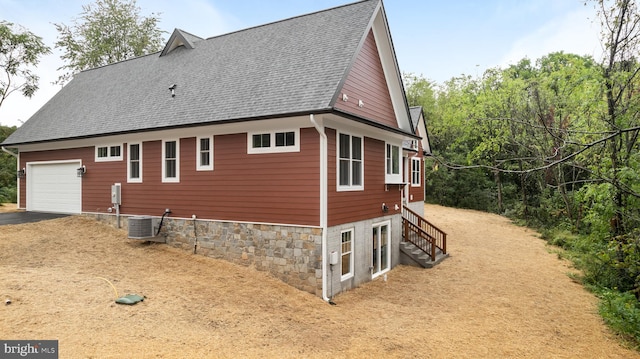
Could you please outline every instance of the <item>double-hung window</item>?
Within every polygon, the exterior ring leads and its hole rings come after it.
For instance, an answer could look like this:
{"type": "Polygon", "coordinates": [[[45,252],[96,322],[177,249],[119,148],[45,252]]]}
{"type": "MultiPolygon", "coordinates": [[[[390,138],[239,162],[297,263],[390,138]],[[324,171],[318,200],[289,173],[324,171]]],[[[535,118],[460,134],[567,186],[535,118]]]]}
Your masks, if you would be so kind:
{"type": "Polygon", "coordinates": [[[338,177],[338,190],[361,190],[365,187],[363,183],[364,171],[363,153],[364,149],[363,138],[343,133],[338,133],[337,149],[338,155],[337,167],[338,177]]]}
{"type": "Polygon", "coordinates": [[[196,164],[196,171],[208,171],[213,170],[213,139],[212,135],[207,137],[197,137],[196,164]]]}
{"type": "Polygon", "coordinates": [[[127,182],[134,183],[138,183],[142,182],[142,143],[129,143],[128,146],[128,161],[127,182]]]}
{"type": "Polygon", "coordinates": [[[162,182],[179,182],[180,180],[179,176],[180,172],[179,151],[179,141],[175,140],[162,140],[162,182]]]}
{"type": "Polygon", "coordinates": [[[411,160],[411,186],[414,187],[419,187],[421,184],[421,163],[422,163],[419,157],[412,157],[411,160]]]}
{"type": "Polygon", "coordinates": [[[262,153],[272,153],[295,152],[300,152],[300,129],[290,129],[292,130],[275,131],[253,132],[248,133],[247,144],[247,153],[251,154],[262,153]]]}
{"type": "Polygon", "coordinates": [[[354,270],[353,246],[354,240],[354,229],[352,228],[341,232],[341,280],[347,279],[353,276],[354,270]]]}
{"type": "Polygon", "coordinates": [[[385,164],[386,172],[386,178],[385,176],[386,183],[401,183],[402,181],[401,167],[400,164],[401,163],[400,156],[400,146],[388,143],[386,145],[386,160],[385,164]]]}
{"type": "Polygon", "coordinates": [[[118,161],[122,161],[122,144],[114,145],[95,146],[95,162],[118,161]]]}

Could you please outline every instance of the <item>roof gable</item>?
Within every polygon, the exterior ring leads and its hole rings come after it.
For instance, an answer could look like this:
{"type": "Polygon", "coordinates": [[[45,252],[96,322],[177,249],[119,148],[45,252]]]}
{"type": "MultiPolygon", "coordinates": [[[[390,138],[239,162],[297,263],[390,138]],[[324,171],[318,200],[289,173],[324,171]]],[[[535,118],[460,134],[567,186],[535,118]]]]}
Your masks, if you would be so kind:
{"type": "Polygon", "coordinates": [[[188,49],[193,49],[195,46],[195,42],[203,40],[203,39],[197,36],[191,34],[182,30],[176,28],[170,37],[162,51],[161,50],[160,56],[166,55],[173,50],[178,47],[183,46],[188,49]]]}
{"type": "Polygon", "coordinates": [[[358,50],[354,55],[354,59],[343,79],[344,87],[340,86],[334,97],[333,103],[335,108],[366,117],[375,121],[414,134],[404,89],[383,5],[380,1],[372,18],[367,31],[363,36],[358,50]],[[351,101],[348,92],[356,90],[358,98],[353,100],[360,109],[341,103],[351,101]],[[345,94],[349,98],[345,102],[345,94]]]}
{"type": "Polygon", "coordinates": [[[422,147],[425,154],[431,154],[431,150],[429,136],[424,115],[422,106],[415,106],[410,108],[410,112],[412,125],[415,130],[415,134],[416,134],[423,138],[421,140],[422,147]]]}
{"type": "Polygon", "coordinates": [[[378,51],[373,31],[369,31],[368,35],[360,51],[346,78],[334,107],[339,110],[363,117],[394,128],[398,127],[391,97],[378,51]]]}
{"type": "Polygon", "coordinates": [[[367,0],[198,41],[198,37],[180,30],[175,30],[162,52],[117,63],[79,73],[10,137],[4,141],[4,145],[32,143],[111,135],[125,133],[292,115],[331,110],[335,94],[381,6],[379,0],[367,0]]]}

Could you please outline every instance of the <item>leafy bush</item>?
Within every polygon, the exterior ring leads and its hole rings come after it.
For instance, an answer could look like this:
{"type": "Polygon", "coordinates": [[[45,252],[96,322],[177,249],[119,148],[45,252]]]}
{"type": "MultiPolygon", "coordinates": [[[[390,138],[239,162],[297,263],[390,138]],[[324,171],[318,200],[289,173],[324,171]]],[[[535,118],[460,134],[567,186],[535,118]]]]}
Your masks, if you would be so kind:
{"type": "Polygon", "coordinates": [[[627,292],[623,293],[616,291],[602,291],[600,294],[601,301],[599,307],[600,314],[608,325],[617,332],[630,339],[636,343],[640,343],[640,304],[635,296],[631,293],[627,292]]]}
{"type": "Polygon", "coordinates": [[[2,187],[4,188],[0,188],[0,203],[16,203],[17,201],[17,188],[15,187],[2,187]]]}

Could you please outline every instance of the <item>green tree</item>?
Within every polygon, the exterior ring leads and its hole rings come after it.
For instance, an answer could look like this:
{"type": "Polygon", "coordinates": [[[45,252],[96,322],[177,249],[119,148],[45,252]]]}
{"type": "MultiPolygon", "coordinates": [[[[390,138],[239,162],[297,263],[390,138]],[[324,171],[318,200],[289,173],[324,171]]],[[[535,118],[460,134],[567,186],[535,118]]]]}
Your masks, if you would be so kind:
{"type": "Polygon", "coordinates": [[[45,55],[50,53],[50,48],[44,45],[42,39],[29,31],[21,27],[5,21],[0,21],[0,67],[2,70],[0,77],[0,107],[8,96],[17,91],[22,93],[25,97],[30,97],[37,91],[39,78],[33,71],[33,67],[37,66],[41,56],[45,55]]]}
{"type": "MultiPolygon", "coordinates": [[[[16,169],[16,159],[12,156],[4,152],[0,152],[0,204],[4,202],[15,202],[17,198],[16,169]]],[[[0,143],[2,142],[17,129],[15,126],[9,127],[0,125],[0,143]]]]}
{"type": "Polygon", "coordinates": [[[607,144],[608,160],[603,167],[596,169],[604,177],[608,178],[611,189],[615,224],[613,231],[616,236],[623,235],[631,228],[635,228],[640,222],[636,219],[638,215],[638,192],[632,188],[640,182],[637,171],[638,155],[638,137],[640,133],[640,64],[636,56],[640,50],[640,10],[634,0],[619,0],[614,2],[599,0],[600,11],[599,12],[603,31],[602,36],[606,49],[603,67],[603,73],[606,102],[606,111],[601,118],[612,135],[607,144]]]}
{"type": "Polygon", "coordinates": [[[163,45],[162,31],[158,28],[159,16],[153,13],[147,17],[141,16],[135,0],[97,0],[89,5],[84,5],[80,18],[75,20],[71,27],[64,24],[54,24],[59,34],[55,47],[63,50],[61,57],[67,63],[59,69],[66,72],[58,78],[57,82],[63,84],[69,81],[75,73],[97,67],[159,51],[163,45]]]}

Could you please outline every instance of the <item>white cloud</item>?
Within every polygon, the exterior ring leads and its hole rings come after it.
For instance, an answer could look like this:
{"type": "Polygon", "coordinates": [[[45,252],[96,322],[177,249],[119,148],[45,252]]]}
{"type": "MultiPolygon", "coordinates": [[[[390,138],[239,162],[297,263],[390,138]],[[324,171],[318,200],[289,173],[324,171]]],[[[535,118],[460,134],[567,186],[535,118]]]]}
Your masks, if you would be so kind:
{"type": "Polygon", "coordinates": [[[572,53],[580,55],[589,55],[598,61],[601,57],[602,53],[599,37],[599,24],[592,22],[595,17],[593,10],[587,7],[583,7],[551,20],[532,33],[514,42],[508,52],[502,59],[499,66],[503,67],[517,62],[526,57],[530,59],[535,60],[552,52],[562,51],[566,53],[572,53]]]}

